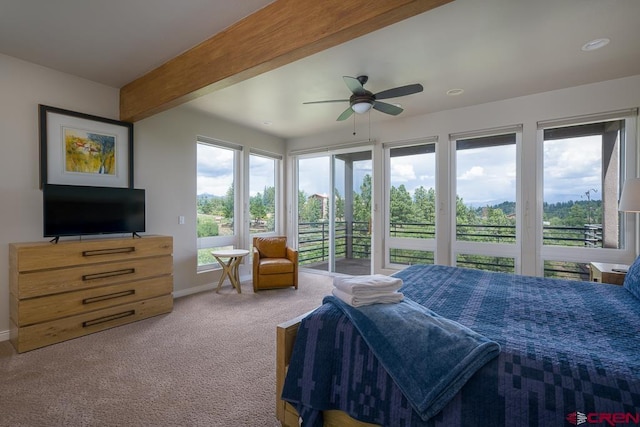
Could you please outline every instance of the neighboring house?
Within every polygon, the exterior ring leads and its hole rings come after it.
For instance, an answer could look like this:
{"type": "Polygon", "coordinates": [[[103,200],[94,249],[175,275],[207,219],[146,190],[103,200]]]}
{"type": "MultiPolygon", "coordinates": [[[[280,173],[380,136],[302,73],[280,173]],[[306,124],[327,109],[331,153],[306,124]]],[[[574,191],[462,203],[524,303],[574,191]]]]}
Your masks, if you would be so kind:
{"type": "Polygon", "coordinates": [[[327,195],[323,194],[313,194],[307,198],[310,199],[314,199],[319,201],[321,208],[322,216],[321,214],[321,219],[324,219],[323,220],[328,218],[328,201],[329,199],[327,195]]]}

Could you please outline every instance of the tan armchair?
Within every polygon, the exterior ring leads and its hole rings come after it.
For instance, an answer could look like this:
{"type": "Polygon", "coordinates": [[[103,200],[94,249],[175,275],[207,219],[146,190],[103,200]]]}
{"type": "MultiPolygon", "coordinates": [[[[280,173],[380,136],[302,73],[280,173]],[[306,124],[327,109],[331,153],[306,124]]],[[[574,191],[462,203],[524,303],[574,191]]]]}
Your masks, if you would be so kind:
{"type": "Polygon", "coordinates": [[[279,288],[293,286],[298,289],[298,252],[295,250],[286,246],[286,237],[281,236],[279,237],[254,237],[253,242],[253,286],[254,292],[263,289],[279,288]]]}

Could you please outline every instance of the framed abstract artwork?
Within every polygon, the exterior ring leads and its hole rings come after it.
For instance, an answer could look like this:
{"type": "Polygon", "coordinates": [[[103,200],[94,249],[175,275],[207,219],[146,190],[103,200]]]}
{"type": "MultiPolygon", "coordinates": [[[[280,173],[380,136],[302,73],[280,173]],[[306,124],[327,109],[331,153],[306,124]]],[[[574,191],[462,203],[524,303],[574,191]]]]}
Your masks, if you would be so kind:
{"type": "Polygon", "coordinates": [[[133,188],[133,124],[39,104],[40,146],[40,185],[54,184],[133,188]]]}

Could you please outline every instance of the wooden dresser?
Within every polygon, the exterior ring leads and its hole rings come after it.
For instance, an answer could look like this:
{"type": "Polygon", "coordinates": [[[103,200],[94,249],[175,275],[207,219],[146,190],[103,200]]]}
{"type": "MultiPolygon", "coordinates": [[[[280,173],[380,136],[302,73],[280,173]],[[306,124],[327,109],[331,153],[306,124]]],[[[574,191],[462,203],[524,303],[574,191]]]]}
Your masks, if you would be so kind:
{"type": "Polygon", "coordinates": [[[173,307],[173,239],[169,236],[144,236],[140,238],[119,238],[73,241],[26,243],[14,243],[9,245],[10,266],[10,294],[11,342],[18,352],[23,352],[171,311],[173,307]]]}

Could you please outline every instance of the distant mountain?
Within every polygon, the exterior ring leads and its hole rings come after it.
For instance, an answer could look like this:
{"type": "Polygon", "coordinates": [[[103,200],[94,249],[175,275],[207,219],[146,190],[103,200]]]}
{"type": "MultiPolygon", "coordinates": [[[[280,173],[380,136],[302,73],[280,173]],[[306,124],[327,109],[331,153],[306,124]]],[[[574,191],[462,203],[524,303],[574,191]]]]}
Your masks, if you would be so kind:
{"type": "Polygon", "coordinates": [[[224,199],[227,197],[225,196],[219,196],[208,193],[204,193],[197,195],[197,197],[198,200],[203,199],[224,199]]]}

